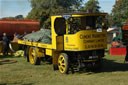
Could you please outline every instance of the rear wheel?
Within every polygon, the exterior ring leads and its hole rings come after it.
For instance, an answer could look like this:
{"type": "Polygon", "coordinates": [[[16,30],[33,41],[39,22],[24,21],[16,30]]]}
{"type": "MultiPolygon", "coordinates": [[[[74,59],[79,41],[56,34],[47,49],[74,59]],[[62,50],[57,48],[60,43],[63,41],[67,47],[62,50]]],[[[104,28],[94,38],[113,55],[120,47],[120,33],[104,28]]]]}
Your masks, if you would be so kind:
{"type": "Polygon", "coordinates": [[[69,69],[69,61],[68,63],[69,59],[68,61],[68,55],[65,53],[61,53],[58,59],[58,67],[60,72],[66,74],[68,73],[69,69]]]}
{"type": "Polygon", "coordinates": [[[94,66],[95,70],[100,71],[103,67],[103,60],[101,56],[98,61],[95,62],[94,66]]]}
{"type": "Polygon", "coordinates": [[[37,53],[35,48],[34,47],[30,47],[29,50],[29,60],[30,64],[35,65],[39,65],[40,64],[40,60],[37,56],[37,53]]]}
{"type": "Polygon", "coordinates": [[[27,62],[29,62],[29,52],[28,51],[29,47],[25,46],[24,47],[24,58],[27,58],[27,62]]]}

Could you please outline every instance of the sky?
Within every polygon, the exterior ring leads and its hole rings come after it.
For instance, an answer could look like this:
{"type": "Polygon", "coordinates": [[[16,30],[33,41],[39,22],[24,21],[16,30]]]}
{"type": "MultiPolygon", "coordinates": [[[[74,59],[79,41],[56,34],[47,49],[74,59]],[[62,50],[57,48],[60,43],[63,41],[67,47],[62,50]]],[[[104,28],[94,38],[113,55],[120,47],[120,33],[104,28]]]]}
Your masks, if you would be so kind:
{"type": "Polygon", "coordinates": [[[6,17],[10,16],[14,17],[18,15],[23,15],[24,17],[31,11],[31,7],[29,1],[30,0],[0,0],[0,19],[2,17],[6,17]]]}
{"type": "MultiPolygon", "coordinates": [[[[31,10],[31,8],[29,0],[0,0],[0,18],[5,17],[9,17],[10,16],[14,17],[18,15],[23,15],[25,18],[27,15],[31,10]]],[[[105,11],[103,12],[111,13],[112,8],[115,3],[115,0],[98,0],[99,2],[99,4],[101,8],[100,10],[105,11]]],[[[85,0],[86,3],[88,0],[85,0]]]]}

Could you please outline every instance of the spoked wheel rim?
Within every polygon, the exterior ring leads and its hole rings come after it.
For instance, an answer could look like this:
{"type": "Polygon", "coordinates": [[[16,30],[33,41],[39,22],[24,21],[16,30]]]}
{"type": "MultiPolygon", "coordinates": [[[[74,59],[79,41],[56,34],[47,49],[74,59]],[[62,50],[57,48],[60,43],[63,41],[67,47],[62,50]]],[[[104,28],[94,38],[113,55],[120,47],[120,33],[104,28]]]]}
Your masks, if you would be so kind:
{"type": "Polygon", "coordinates": [[[31,64],[34,64],[36,56],[36,53],[33,47],[30,47],[29,54],[29,59],[31,64]]]}
{"type": "Polygon", "coordinates": [[[62,73],[67,73],[68,71],[68,58],[67,54],[64,53],[60,54],[60,55],[58,59],[58,63],[59,71],[62,73]]]}
{"type": "Polygon", "coordinates": [[[65,69],[66,64],[65,66],[65,60],[63,55],[60,55],[58,62],[58,65],[61,73],[64,73],[65,69]]]}

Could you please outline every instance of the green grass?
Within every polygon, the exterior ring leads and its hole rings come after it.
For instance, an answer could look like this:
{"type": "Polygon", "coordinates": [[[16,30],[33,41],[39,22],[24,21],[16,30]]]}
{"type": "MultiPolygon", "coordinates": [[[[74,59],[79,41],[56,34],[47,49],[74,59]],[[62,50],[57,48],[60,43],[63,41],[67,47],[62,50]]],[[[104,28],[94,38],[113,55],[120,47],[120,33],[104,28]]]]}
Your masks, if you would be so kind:
{"type": "Polygon", "coordinates": [[[67,75],[62,74],[58,71],[53,71],[52,65],[50,64],[46,64],[42,62],[41,65],[36,66],[32,65],[31,65],[27,62],[26,61],[23,57],[15,57],[11,56],[7,57],[0,57],[0,85],[127,85],[128,83],[128,66],[127,62],[126,64],[122,63],[124,62],[124,56],[110,56],[108,55],[104,57],[104,66],[101,72],[96,72],[98,73],[92,72],[84,72],[82,73],[76,72],[73,74],[71,73],[67,75]]]}

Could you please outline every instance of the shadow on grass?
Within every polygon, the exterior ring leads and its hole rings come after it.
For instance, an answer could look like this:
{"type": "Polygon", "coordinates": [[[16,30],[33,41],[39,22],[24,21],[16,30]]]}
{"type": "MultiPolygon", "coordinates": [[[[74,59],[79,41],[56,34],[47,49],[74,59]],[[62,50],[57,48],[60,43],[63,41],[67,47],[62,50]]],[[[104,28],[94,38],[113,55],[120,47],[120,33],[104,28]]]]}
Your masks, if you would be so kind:
{"type": "MultiPolygon", "coordinates": [[[[20,85],[35,85],[32,83],[23,84],[17,83],[11,83],[11,85],[19,84],[20,85]]],[[[0,85],[8,85],[8,83],[0,83],[0,85]]]]}
{"type": "Polygon", "coordinates": [[[17,63],[17,61],[13,60],[0,60],[0,65],[9,64],[17,63]]]}
{"type": "Polygon", "coordinates": [[[87,73],[87,75],[90,75],[96,73],[109,72],[115,72],[120,71],[125,72],[123,71],[128,71],[128,62],[124,63],[125,62],[117,62],[117,61],[116,57],[115,60],[111,59],[113,60],[108,59],[104,59],[103,64],[102,70],[101,68],[100,70],[98,69],[96,70],[92,68],[87,70],[77,71],[74,72],[83,73],[87,73]]]}
{"type": "Polygon", "coordinates": [[[15,58],[15,56],[11,55],[5,55],[7,56],[1,55],[0,54],[0,59],[11,58],[15,58]]]}
{"type": "Polygon", "coordinates": [[[14,56],[10,55],[7,56],[0,56],[0,65],[8,64],[12,64],[18,62],[15,60],[11,60],[6,58],[14,58],[14,56]]]}
{"type": "Polygon", "coordinates": [[[117,62],[115,61],[117,60],[112,60],[104,59],[104,62],[103,67],[101,71],[102,72],[109,72],[122,71],[128,71],[128,63],[125,63],[121,62],[123,63],[117,62]]]}

